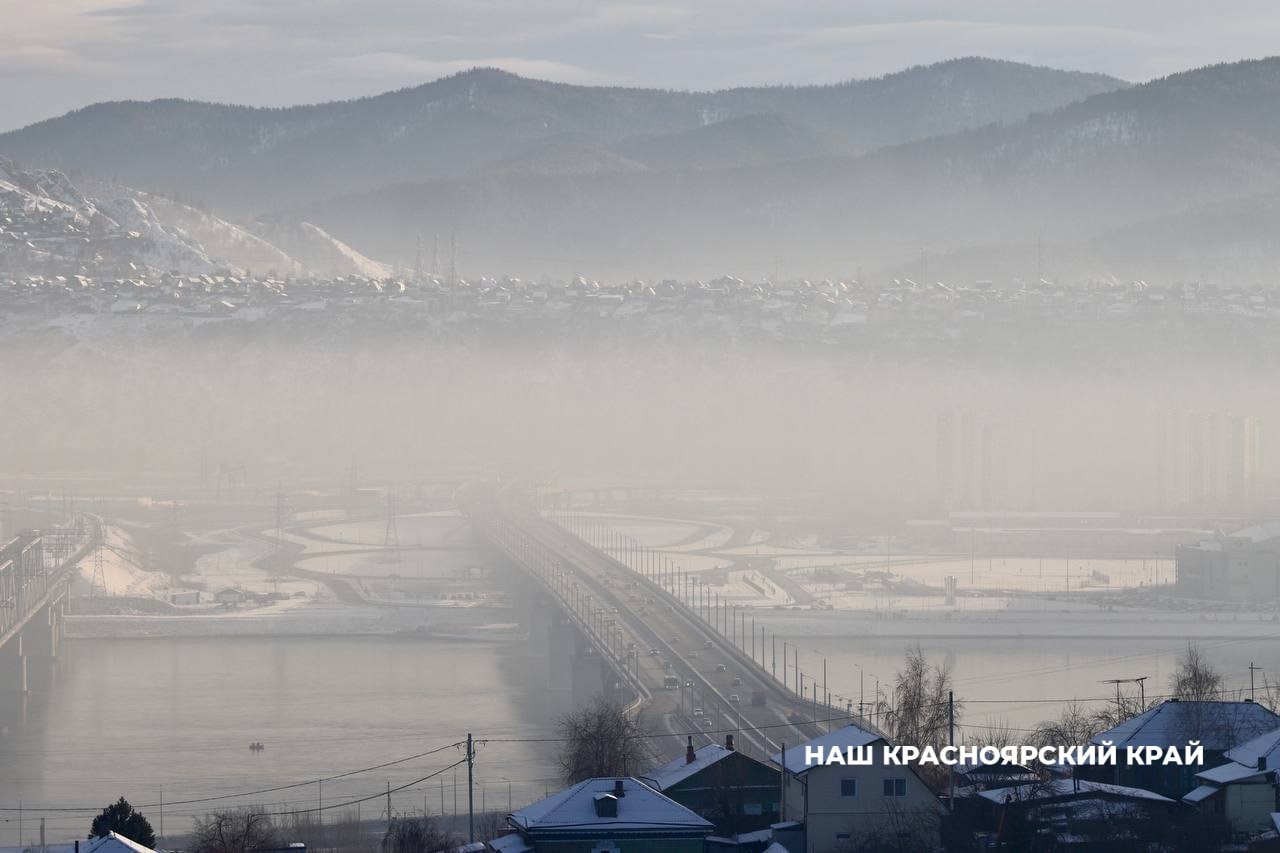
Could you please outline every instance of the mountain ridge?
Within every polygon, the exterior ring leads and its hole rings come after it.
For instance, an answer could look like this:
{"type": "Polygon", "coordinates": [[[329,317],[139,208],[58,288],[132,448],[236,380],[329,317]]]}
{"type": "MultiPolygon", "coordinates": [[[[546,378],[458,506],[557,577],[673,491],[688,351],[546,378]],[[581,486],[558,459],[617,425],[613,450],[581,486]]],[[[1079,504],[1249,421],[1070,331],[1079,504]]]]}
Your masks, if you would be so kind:
{"type": "MultiPolygon", "coordinates": [[[[236,215],[249,215],[338,194],[371,189],[393,182],[482,175],[501,163],[520,162],[538,143],[561,134],[611,150],[625,141],[677,133],[751,115],[777,114],[831,140],[835,150],[862,150],[1000,121],[1010,121],[1127,84],[1114,78],[979,58],[966,58],[907,69],[877,78],[818,86],[740,88],[707,92],[581,86],[528,79],[493,69],[474,69],[417,86],[352,100],[284,108],[244,107],[174,99],[99,103],[0,135],[0,154],[44,168],[74,169],[154,192],[176,192],[236,215]]],[[[752,158],[787,158],[792,154],[765,150],[752,158]]]]}

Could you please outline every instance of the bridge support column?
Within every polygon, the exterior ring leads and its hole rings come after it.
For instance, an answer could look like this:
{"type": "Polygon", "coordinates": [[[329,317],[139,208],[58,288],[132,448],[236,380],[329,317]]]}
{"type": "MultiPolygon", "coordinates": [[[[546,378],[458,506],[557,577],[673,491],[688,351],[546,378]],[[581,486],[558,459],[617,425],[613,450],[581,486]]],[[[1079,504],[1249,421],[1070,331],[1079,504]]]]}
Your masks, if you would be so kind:
{"type": "Polygon", "coordinates": [[[43,613],[36,615],[24,629],[22,633],[25,639],[24,650],[28,658],[44,658],[55,659],[59,657],[63,632],[64,599],[60,598],[45,607],[43,613]]]}
{"type": "Polygon", "coordinates": [[[0,694],[9,696],[16,695],[25,695],[29,689],[27,659],[23,636],[21,631],[0,649],[0,694]]]}

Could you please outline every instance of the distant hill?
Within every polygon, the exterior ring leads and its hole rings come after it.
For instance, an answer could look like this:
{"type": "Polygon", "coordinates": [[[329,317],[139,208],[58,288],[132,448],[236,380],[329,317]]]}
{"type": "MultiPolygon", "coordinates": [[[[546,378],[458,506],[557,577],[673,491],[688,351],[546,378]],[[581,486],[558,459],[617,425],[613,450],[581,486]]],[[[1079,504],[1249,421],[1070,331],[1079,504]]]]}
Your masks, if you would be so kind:
{"type": "Polygon", "coordinates": [[[281,109],[263,109],[175,100],[101,103],[0,136],[0,153],[35,166],[81,171],[155,192],[176,193],[237,215],[259,213],[343,193],[365,191],[392,183],[508,173],[523,163],[534,173],[604,171],[622,164],[677,170],[789,160],[817,155],[861,151],[995,123],[1013,122],[1126,84],[1113,78],[971,57],[912,69],[879,78],[825,86],[753,88],[704,93],[575,86],[527,79],[493,69],[476,69],[417,87],[357,100],[281,109]],[[734,154],[725,162],[708,157],[707,144],[725,145],[734,154]],[[595,153],[584,162],[575,154],[584,149],[595,153]]]}
{"type": "MultiPolygon", "coordinates": [[[[1100,241],[1089,251],[1118,252],[1105,246],[1105,235],[1165,217],[1179,216],[1177,246],[1131,234],[1126,269],[1162,260],[1171,248],[1189,254],[1216,232],[1196,223],[1225,220],[1230,201],[1280,192],[1280,58],[1207,67],[1104,94],[1017,122],[887,147],[863,156],[829,156],[699,170],[503,176],[402,185],[300,207],[296,212],[366,251],[385,257],[404,252],[418,232],[458,230],[463,269],[544,269],[538,262],[605,275],[757,273],[843,274],[915,263],[922,254],[940,256],[980,246],[1016,246],[1021,258],[1034,258],[1034,244],[1081,245],[1100,241]]],[[[680,161],[678,135],[661,142],[631,143],[630,159],[680,161]]],[[[1243,207],[1266,219],[1257,239],[1280,224],[1271,204],[1243,207]]],[[[1236,259],[1255,256],[1247,246],[1235,245],[1229,252],[1236,259]]]]}
{"type": "Polygon", "coordinates": [[[295,222],[283,227],[263,220],[244,227],[176,201],[109,182],[82,179],[77,182],[57,170],[23,170],[0,157],[0,274],[128,275],[135,271],[227,274],[256,269],[259,273],[386,276],[390,269],[367,258],[309,223],[295,222]]]}

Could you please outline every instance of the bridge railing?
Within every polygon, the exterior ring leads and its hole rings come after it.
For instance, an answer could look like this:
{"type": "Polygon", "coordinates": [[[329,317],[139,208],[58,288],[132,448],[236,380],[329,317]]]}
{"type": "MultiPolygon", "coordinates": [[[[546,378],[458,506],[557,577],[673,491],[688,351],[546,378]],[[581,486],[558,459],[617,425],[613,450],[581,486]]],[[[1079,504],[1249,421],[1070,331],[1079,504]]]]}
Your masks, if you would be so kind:
{"type": "Polygon", "coordinates": [[[610,623],[612,615],[585,592],[580,593],[559,565],[558,559],[552,550],[530,536],[528,532],[502,514],[464,505],[463,510],[479,532],[512,561],[523,568],[546,591],[555,598],[577,627],[592,643],[635,694],[634,707],[651,695],[639,676],[637,650],[626,646],[622,640],[620,630],[614,630],[610,623]]]}
{"type": "Polygon", "coordinates": [[[75,567],[93,545],[100,533],[86,531],[79,526],[76,530],[60,528],[42,533],[34,531],[23,533],[0,548],[0,643],[6,642],[46,601],[59,585],[68,580],[75,567]],[[54,561],[51,565],[47,559],[52,554],[54,561]],[[53,542],[55,547],[46,547],[53,542]]]}

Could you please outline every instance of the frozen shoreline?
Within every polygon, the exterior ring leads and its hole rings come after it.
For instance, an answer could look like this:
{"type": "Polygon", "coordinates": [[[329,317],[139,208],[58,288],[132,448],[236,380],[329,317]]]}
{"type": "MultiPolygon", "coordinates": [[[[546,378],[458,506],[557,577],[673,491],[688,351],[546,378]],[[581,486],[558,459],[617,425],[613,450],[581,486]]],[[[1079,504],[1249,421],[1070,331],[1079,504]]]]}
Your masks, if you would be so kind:
{"type": "Polygon", "coordinates": [[[467,608],[440,608],[429,613],[419,607],[359,606],[336,604],[321,604],[277,610],[268,607],[262,612],[193,615],[69,615],[66,620],[66,636],[70,639],[284,636],[403,636],[408,639],[429,638],[472,639],[492,642],[518,639],[518,627],[512,623],[510,609],[481,607],[467,608]]]}

